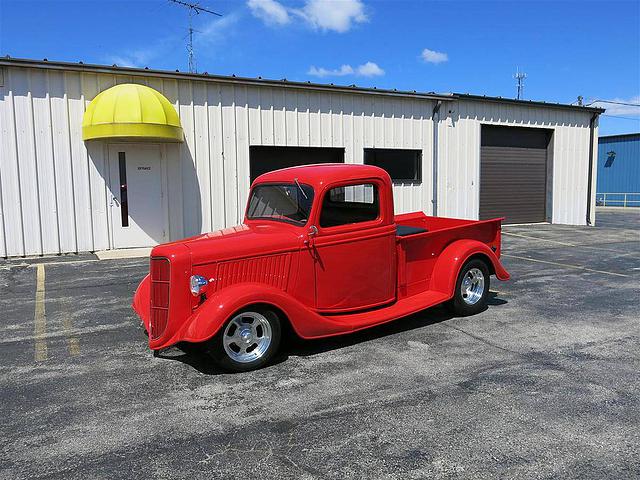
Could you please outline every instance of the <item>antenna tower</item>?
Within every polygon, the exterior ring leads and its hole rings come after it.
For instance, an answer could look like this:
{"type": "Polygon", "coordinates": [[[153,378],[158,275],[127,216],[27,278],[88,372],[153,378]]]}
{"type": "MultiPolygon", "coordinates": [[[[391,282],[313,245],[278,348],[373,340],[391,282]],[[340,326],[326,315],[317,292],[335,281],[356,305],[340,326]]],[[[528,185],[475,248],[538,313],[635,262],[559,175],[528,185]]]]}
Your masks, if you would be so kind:
{"type": "Polygon", "coordinates": [[[193,28],[193,19],[194,15],[198,15],[202,12],[218,16],[222,16],[222,15],[201,6],[197,3],[192,3],[179,0],[169,0],[171,3],[175,3],[188,9],[189,17],[188,40],[187,46],[188,58],[188,67],[190,73],[197,73],[195,58],[193,42],[194,33],[199,31],[193,28]]]}
{"type": "Polygon", "coordinates": [[[524,87],[524,79],[528,78],[527,77],[527,74],[519,71],[519,67],[514,77],[517,81],[517,98],[518,100],[522,99],[523,95],[524,87]]]}

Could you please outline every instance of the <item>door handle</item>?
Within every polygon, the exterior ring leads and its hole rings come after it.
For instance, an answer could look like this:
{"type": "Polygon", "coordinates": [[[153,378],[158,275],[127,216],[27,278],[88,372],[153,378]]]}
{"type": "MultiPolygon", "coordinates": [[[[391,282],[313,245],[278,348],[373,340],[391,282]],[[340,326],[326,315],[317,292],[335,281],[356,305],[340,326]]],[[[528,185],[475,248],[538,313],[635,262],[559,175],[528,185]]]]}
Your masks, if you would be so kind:
{"type": "Polygon", "coordinates": [[[112,207],[114,204],[119,207],[120,205],[120,204],[118,200],[115,196],[112,196],[112,200],[111,205],[112,207]]]}

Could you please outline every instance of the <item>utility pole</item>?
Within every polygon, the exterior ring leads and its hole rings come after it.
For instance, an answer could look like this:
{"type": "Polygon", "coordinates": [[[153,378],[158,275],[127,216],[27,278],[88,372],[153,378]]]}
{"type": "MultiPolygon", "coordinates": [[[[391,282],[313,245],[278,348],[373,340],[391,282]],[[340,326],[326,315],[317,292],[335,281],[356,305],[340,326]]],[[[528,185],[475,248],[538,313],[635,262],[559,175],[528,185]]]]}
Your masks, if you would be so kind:
{"type": "Polygon", "coordinates": [[[188,67],[190,73],[197,73],[194,50],[193,41],[194,32],[199,32],[193,28],[193,16],[198,15],[203,12],[221,17],[222,15],[201,6],[197,3],[192,3],[179,0],[168,0],[171,2],[179,5],[188,8],[189,19],[188,38],[187,48],[188,54],[188,67]]]}
{"type": "Polygon", "coordinates": [[[522,99],[523,95],[524,87],[524,79],[527,78],[527,74],[519,71],[519,68],[517,68],[517,71],[514,77],[517,81],[517,98],[518,100],[522,99]]]}

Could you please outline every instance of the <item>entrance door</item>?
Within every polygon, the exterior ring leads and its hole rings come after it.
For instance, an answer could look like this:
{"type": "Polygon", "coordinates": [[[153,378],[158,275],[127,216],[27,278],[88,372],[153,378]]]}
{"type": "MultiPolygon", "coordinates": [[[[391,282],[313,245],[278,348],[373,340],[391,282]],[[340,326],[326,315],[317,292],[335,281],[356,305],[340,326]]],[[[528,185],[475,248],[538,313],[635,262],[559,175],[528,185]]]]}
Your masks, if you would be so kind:
{"type": "Polygon", "coordinates": [[[110,204],[114,248],[141,247],[153,246],[166,240],[166,234],[162,182],[162,162],[160,145],[109,145],[111,199],[110,204]]]}

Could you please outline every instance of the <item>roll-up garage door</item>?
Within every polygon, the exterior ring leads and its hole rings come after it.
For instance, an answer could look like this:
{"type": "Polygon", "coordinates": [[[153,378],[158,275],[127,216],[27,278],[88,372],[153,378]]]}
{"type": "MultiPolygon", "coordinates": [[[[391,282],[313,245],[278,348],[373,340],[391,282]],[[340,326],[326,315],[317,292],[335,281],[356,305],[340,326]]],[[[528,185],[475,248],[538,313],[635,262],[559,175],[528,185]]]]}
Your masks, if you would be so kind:
{"type": "Polygon", "coordinates": [[[250,178],[252,183],[259,175],[267,172],[283,168],[304,165],[322,163],[344,163],[344,148],[324,147],[292,147],[270,146],[250,146],[250,178]]]}
{"type": "Polygon", "coordinates": [[[550,137],[550,131],[542,129],[510,127],[482,126],[481,137],[480,201],[479,219],[486,219],[500,217],[506,217],[505,223],[524,223],[543,222],[547,220],[546,210],[547,198],[547,149],[550,137]]]}

